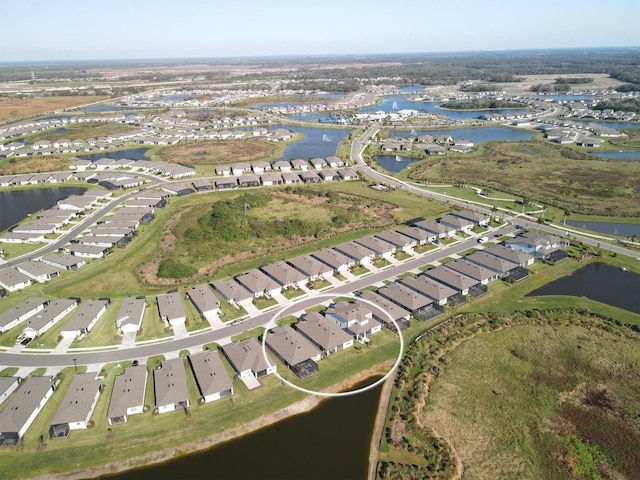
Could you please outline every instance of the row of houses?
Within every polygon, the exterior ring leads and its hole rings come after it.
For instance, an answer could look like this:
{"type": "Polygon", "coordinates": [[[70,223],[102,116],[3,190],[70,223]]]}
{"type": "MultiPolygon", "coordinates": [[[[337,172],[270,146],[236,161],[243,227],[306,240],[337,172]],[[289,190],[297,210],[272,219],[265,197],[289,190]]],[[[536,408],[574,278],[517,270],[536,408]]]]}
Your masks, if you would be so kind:
{"type": "Polygon", "coordinates": [[[463,210],[450,215],[451,219],[443,217],[440,221],[451,221],[452,225],[424,220],[416,221],[414,225],[401,228],[395,231],[386,231],[363,237],[308,255],[264,266],[228,280],[220,280],[213,282],[212,286],[228,303],[242,305],[264,295],[271,296],[289,288],[298,288],[312,281],[328,278],[335,274],[342,274],[357,265],[368,266],[378,257],[389,258],[398,251],[409,252],[413,247],[431,242],[435,243],[440,238],[454,234],[458,229],[469,230],[478,223],[462,218],[466,216],[475,218],[475,222],[486,224],[490,219],[475,212],[463,210]]]}
{"type": "Polygon", "coordinates": [[[307,159],[277,160],[272,162],[260,161],[249,163],[237,163],[230,165],[221,165],[216,167],[216,175],[225,176],[237,176],[249,173],[257,174],[261,174],[272,171],[278,171],[282,173],[288,173],[292,171],[297,170],[304,172],[311,170],[319,171],[325,168],[329,168],[336,169],[344,166],[344,162],[338,156],[332,156],[324,158],[318,157],[307,159]]]}
{"type": "MultiPolygon", "coordinates": [[[[112,214],[104,217],[90,230],[82,234],[56,252],[42,256],[36,261],[31,260],[20,263],[16,267],[0,270],[0,287],[12,292],[26,288],[34,282],[42,283],[58,277],[62,271],[74,271],[86,265],[88,260],[104,257],[113,248],[125,246],[132,238],[137,228],[142,224],[151,222],[154,217],[154,209],[165,204],[167,196],[156,192],[144,192],[126,203],[112,214]]],[[[98,190],[89,190],[82,195],[70,197],[58,202],[57,206],[37,214],[36,219],[15,227],[0,236],[0,242],[11,243],[33,243],[44,242],[46,234],[59,234],[67,224],[83,212],[95,206],[98,201],[108,199],[112,193],[98,190]]]]}

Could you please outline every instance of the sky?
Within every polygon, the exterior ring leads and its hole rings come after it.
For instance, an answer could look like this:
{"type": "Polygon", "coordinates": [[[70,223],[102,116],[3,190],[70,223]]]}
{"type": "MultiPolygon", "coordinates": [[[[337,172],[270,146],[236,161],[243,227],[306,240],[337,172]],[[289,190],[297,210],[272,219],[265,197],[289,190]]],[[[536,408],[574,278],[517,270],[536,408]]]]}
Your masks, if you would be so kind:
{"type": "Polygon", "coordinates": [[[617,46],[640,46],[640,0],[293,0],[0,0],[0,62],[76,60],[219,57],[476,51],[617,46]]]}

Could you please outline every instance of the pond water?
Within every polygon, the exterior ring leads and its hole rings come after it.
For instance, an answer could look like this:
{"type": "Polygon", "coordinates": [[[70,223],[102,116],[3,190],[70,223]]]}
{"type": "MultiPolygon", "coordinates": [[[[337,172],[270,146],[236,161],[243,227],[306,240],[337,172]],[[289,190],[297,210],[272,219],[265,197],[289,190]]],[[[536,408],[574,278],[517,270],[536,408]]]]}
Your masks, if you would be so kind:
{"type": "Polygon", "coordinates": [[[594,152],[594,156],[595,155],[601,158],[616,159],[640,159],[640,151],[636,150],[636,151],[611,152],[594,152]]]}
{"type": "Polygon", "coordinates": [[[444,102],[419,102],[407,100],[414,95],[392,95],[390,96],[385,96],[379,104],[364,107],[359,110],[363,113],[371,113],[379,111],[383,111],[387,113],[405,109],[413,110],[446,116],[451,120],[475,119],[486,113],[523,113],[529,110],[525,108],[521,109],[493,109],[466,111],[450,110],[439,108],[444,102]]]}
{"type": "Polygon", "coordinates": [[[53,188],[41,188],[22,190],[0,191],[0,231],[3,231],[15,225],[26,218],[31,214],[54,206],[57,202],[70,196],[83,193],[87,189],[80,187],[55,187],[53,188]]]}
{"type": "Polygon", "coordinates": [[[399,172],[413,163],[420,161],[421,159],[401,156],[399,155],[376,155],[375,158],[376,161],[381,167],[390,172],[395,173],[399,172]]]}
{"type": "Polygon", "coordinates": [[[437,130],[393,130],[389,132],[389,137],[410,137],[415,138],[421,135],[431,135],[435,137],[439,135],[448,135],[455,139],[463,138],[471,141],[475,143],[479,143],[489,141],[520,141],[529,140],[532,136],[532,132],[501,127],[478,127],[474,128],[447,129],[437,130]]]}
{"type": "Polygon", "coordinates": [[[567,219],[565,223],[571,226],[602,233],[626,237],[636,236],[640,237],[640,224],[613,222],[601,222],[587,221],[571,220],[567,219]]]}
{"type": "MultiPolygon", "coordinates": [[[[203,451],[183,456],[164,463],[101,478],[124,480],[155,480],[161,478],[219,478],[227,480],[236,479],[303,479],[310,480],[343,479],[347,480],[367,478],[369,450],[381,391],[381,385],[371,390],[352,396],[326,399],[310,412],[288,418],[268,427],[203,451]]],[[[360,386],[372,383],[378,379],[373,378],[360,386]]]]}
{"type": "Polygon", "coordinates": [[[144,160],[149,160],[145,153],[150,149],[148,148],[135,148],[126,150],[107,152],[107,151],[94,154],[80,155],[79,154],[78,158],[91,161],[93,162],[102,158],[108,158],[117,160],[121,159],[144,160]]]}
{"type": "Polygon", "coordinates": [[[568,276],[560,278],[541,287],[527,294],[526,296],[561,295],[584,297],[636,313],[640,314],[640,275],[633,272],[627,271],[602,263],[591,263],[581,268],[568,276]]]}
{"type": "Polygon", "coordinates": [[[136,110],[140,110],[144,108],[140,107],[128,106],[119,105],[115,105],[102,104],[98,105],[94,105],[76,110],[80,112],[91,113],[97,113],[115,111],[136,110]]]}
{"type": "Polygon", "coordinates": [[[303,139],[297,142],[291,143],[286,148],[281,157],[273,160],[301,158],[306,159],[318,157],[323,158],[336,155],[339,142],[349,134],[351,130],[343,129],[311,128],[307,127],[283,126],[283,127],[304,135],[303,139]]]}

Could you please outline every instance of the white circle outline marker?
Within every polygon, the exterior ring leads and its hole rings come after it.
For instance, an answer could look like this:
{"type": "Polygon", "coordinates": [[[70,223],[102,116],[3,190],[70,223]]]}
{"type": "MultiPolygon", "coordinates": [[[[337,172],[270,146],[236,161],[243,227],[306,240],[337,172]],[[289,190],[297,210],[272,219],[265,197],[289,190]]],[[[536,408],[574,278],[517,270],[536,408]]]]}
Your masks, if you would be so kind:
{"type": "MultiPolygon", "coordinates": [[[[404,341],[402,333],[397,322],[384,310],[378,305],[368,300],[357,297],[349,293],[337,295],[340,297],[347,297],[367,303],[384,312],[394,325],[398,333],[400,341],[400,347],[397,359],[392,367],[382,378],[371,384],[358,389],[346,392],[339,392],[335,393],[314,391],[294,384],[280,375],[277,370],[274,373],[280,380],[291,387],[304,393],[325,397],[344,397],[357,394],[374,388],[384,382],[393,372],[399,365],[403,355],[404,345],[404,341]]],[[[271,363],[266,352],[266,339],[269,329],[276,325],[276,320],[284,311],[296,307],[294,304],[282,308],[276,312],[273,318],[265,328],[262,341],[262,354],[269,368],[275,367],[271,363]]],[[[336,298],[336,295],[329,294],[321,294],[312,298],[317,299],[325,297],[336,298]]]]}

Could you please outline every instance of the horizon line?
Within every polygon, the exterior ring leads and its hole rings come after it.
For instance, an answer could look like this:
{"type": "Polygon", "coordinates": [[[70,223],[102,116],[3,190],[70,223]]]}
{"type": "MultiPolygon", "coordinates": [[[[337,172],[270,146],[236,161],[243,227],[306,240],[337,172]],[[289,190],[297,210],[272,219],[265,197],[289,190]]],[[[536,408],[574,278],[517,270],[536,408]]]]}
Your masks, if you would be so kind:
{"type": "Polygon", "coordinates": [[[169,61],[197,61],[255,59],[310,58],[337,58],[360,57],[438,55],[483,54],[503,54],[523,52],[549,52],[573,50],[599,50],[614,49],[618,50],[629,49],[640,49],[640,45],[629,45],[625,46],[601,46],[579,47],[538,47],[534,48],[465,50],[435,51],[378,52],[360,53],[344,53],[284,54],[248,54],[217,56],[196,56],[162,57],[88,58],[46,59],[16,60],[0,60],[0,66],[55,63],[73,63],[136,62],[169,61]]]}

